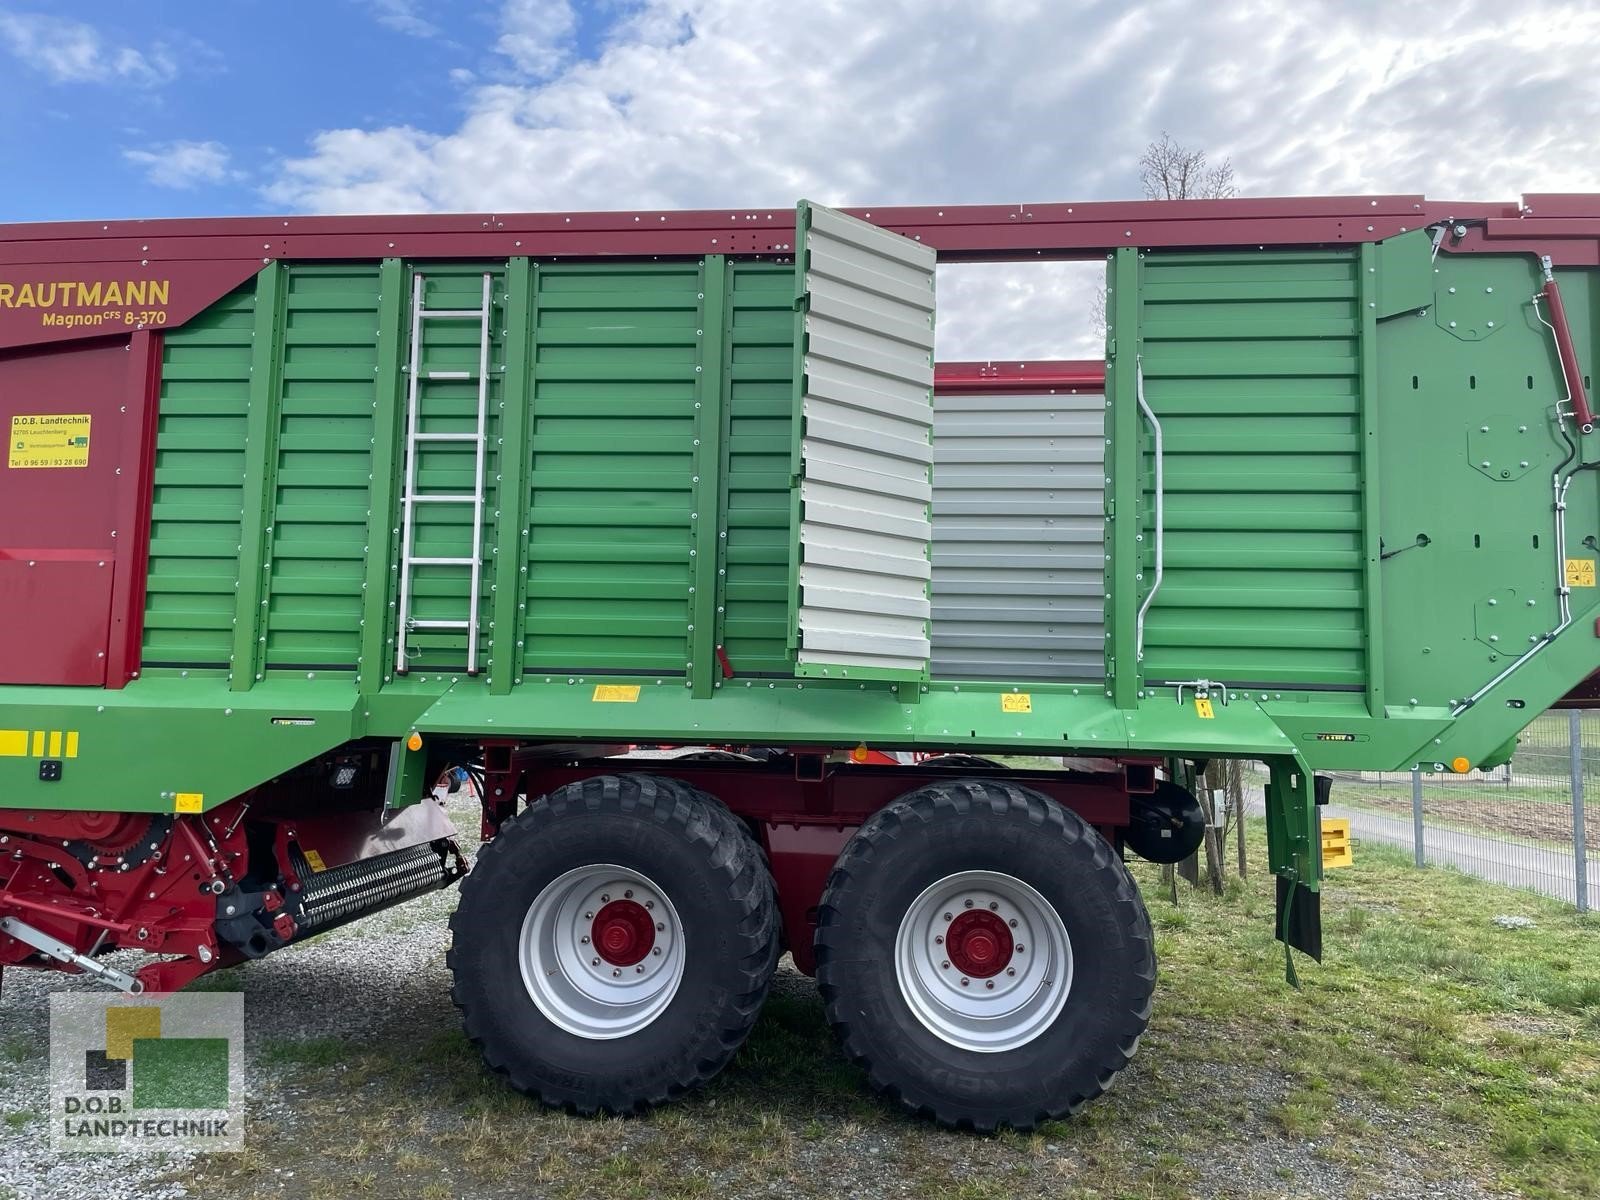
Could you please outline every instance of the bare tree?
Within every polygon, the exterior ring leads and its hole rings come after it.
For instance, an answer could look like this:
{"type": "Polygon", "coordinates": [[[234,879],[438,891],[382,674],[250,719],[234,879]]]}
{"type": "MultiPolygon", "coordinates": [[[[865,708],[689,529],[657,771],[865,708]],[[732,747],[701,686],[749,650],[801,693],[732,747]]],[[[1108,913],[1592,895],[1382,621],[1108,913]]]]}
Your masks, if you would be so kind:
{"type": "MultiPolygon", "coordinates": [[[[1233,166],[1227,157],[1212,165],[1205,150],[1188,147],[1173,140],[1169,132],[1163,131],[1159,140],[1150,142],[1139,159],[1140,184],[1145,198],[1153,200],[1226,199],[1238,195],[1233,166]]],[[[1107,326],[1106,295],[1102,286],[1090,300],[1090,319],[1097,331],[1103,334],[1107,326]]]]}
{"type": "Polygon", "coordinates": [[[1226,199],[1238,195],[1231,160],[1225,158],[1215,165],[1211,164],[1205,151],[1184,146],[1174,141],[1169,133],[1163,131],[1161,138],[1148,144],[1139,161],[1141,186],[1146,198],[1154,200],[1207,199],[1226,199]]]}

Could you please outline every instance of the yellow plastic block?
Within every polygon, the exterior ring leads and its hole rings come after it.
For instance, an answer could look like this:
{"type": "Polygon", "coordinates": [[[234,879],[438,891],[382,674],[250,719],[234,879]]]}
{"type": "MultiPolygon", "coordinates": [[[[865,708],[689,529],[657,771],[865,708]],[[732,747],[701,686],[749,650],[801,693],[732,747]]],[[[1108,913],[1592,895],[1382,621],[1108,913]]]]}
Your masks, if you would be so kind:
{"type": "Polygon", "coordinates": [[[1324,868],[1346,867],[1353,864],[1353,851],[1350,832],[1350,824],[1347,819],[1333,818],[1323,818],[1321,825],[1321,838],[1322,860],[1324,868]]]}

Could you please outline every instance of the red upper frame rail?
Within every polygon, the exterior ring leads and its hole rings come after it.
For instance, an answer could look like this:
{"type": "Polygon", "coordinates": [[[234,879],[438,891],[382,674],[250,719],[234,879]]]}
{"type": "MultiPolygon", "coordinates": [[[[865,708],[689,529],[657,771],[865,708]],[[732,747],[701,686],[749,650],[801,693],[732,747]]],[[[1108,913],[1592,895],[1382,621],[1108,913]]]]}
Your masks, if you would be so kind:
{"type": "MultiPolygon", "coordinates": [[[[1445,241],[1451,250],[1554,251],[1559,265],[1600,265],[1600,195],[1528,195],[1523,204],[1434,202],[1416,195],[1205,200],[851,208],[846,212],[934,246],[947,262],[1094,257],[1118,246],[1177,247],[1318,245],[1378,241],[1405,231],[1446,222],[1466,224],[1465,235],[1445,241]]],[[[193,219],[0,225],[0,265],[220,260],[424,258],[601,256],[782,255],[793,251],[794,214],[792,209],[722,209],[694,211],[193,219]]]]}
{"type": "MultiPolygon", "coordinates": [[[[489,260],[510,258],[684,258],[708,254],[779,258],[794,254],[795,217],[793,209],[543,214],[232,218],[0,225],[0,350],[180,326],[274,260],[489,260]]],[[[1169,248],[1324,246],[1373,242],[1421,228],[1445,227],[1442,248],[1450,252],[1493,251],[1550,255],[1558,267],[1600,266],[1600,196],[1552,195],[1499,204],[1430,202],[1420,196],[1399,196],[862,208],[844,211],[933,246],[943,262],[1094,259],[1118,247],[1169,248]]]]}
{"type": "Polygon", "coordinates": [[[938,361],[935,366],[934,391],[945,395],[997,393],[1020,394],[1037,391],[1100,391],[1105,385],[1105,366],[1101,360],[1021,360],[963,361],[938,361]]]}

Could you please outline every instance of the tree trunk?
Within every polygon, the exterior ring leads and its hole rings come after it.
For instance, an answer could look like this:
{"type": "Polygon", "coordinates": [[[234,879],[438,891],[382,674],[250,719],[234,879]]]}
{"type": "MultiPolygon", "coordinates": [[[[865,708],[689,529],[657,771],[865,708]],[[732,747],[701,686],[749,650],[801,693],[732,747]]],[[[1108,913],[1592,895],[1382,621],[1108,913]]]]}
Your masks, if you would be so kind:
{"type": "Polygon", "coordinates": [[[1197,793],[1205,822],[1203,843],[1207,864],[1207,871],[1213,893],[1218,896],[1223,895],[1223,874],[1220,838],[1215,819],[1215,813],[1210,790],[1203,779],[1197,793]]]}

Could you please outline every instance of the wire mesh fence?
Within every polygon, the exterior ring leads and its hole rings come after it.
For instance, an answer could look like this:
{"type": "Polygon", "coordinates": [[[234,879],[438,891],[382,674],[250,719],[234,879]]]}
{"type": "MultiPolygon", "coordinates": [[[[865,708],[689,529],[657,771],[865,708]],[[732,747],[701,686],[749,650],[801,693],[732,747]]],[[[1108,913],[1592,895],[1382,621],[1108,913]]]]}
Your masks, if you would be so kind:
{"type": "Polygon", "coordinates": [[[1328,816],[1349,818],[1353,838],[1410,848],[1419,865],[1449,865],[1496,882],[1533,889],[1592,911],[1600,909],[1600,709],[1544,713],[1522,734],[1512,762],[1489,771],[1337,772],[1328,816]]]}

